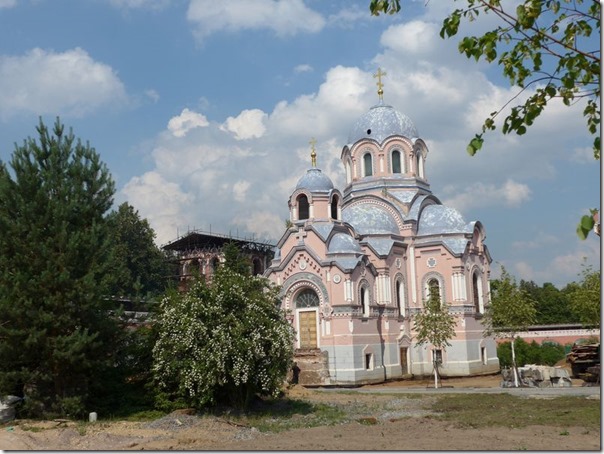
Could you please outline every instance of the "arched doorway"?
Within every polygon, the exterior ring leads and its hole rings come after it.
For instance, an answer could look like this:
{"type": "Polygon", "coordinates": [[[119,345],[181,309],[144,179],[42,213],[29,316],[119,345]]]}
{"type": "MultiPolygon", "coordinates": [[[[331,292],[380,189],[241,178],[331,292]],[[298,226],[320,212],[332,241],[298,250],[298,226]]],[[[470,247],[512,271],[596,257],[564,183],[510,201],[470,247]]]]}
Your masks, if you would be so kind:
{"type": "Polygon", "coordinates": [[[298,334],[299,349],[311,349],[318,348],[318,312],[320,301],[318,296],[315,291],[309,288],[305,288],[298,293],[295,298],[295,302],[298,322],[297,330],[298,334]]]}

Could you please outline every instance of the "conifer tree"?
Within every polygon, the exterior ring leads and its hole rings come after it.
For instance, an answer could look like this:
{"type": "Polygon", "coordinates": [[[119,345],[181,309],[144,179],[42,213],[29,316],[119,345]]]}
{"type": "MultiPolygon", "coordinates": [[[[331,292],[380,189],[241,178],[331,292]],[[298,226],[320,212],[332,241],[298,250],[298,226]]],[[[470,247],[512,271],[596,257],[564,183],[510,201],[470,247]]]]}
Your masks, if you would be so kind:
{"type": "Polygon", "coordinates": [[[9,165],[0,162],[0,290],[0,394],[26,395],[26,411],[35,416],[68,415],[74,417],[85,412],[90,388],[100,371],[112,364],[113,342],[116,338],[117,323],[101,308],[109,264],[109,246],[104,216],[112,204],[114,184],[107,168],[93,148],[76,140],[72,132],[66,133],[58,118],[51,133],[41,120],[37,128],[38,140],[29,138],[15,148],[9,165]]]}

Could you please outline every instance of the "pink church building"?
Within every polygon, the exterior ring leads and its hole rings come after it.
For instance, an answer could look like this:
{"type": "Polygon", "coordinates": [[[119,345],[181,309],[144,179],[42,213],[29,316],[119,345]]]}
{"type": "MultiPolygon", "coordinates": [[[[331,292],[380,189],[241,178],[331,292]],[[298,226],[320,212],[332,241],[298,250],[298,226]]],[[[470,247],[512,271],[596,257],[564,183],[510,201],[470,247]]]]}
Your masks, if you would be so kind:
{"type": "Polygon", "coordinates": [[[275,256],[264,275],[282,287],[282,306],[296,331],[296,360],[299,383],[310,385],[349,385],[380,382],[390,379],[433,374],[432,358],[440,359],[442,376],[464,376],[499,372],[495,339],[484,337],[482,319],[489,297],[490,254],[485,244],[485,229],[479,221],[467,222],[456,209],[443,205],[431,191],[426,169],[428,149],[410,118],[382,102],[381,79],[378,84],[380,101],[354,123],[340,155],[347,181],[341,192],[316,165],[316,151],[312,145],[312,166],[299,180],[289,199],[290,225],[277,244],[275,256]],[[441,351],[430,345],[417,346],[413,326],[414,315],[423,310],[423,303],[431,292],[437,292],[456,319],[456,336],[450,341],[451,346],[441,351]]]}

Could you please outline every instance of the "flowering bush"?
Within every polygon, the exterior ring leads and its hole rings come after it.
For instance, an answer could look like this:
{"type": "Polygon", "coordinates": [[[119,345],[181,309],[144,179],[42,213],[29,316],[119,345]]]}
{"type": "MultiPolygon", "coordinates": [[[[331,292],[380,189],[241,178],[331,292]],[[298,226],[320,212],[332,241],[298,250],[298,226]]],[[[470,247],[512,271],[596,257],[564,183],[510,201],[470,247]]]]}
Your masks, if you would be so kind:
{"type": "Polygon", "coordinates": [[[293,330],[276,304],[278,290],[263,278],[242,275],[227,267],[220,267],[209,284],[200,279],[185,293],[172,292],[162,300],[157,320],[158,338],[153,350],[153,372],[160,389],[174,400],[178,399],[196,408],[223,403],[242,408],[246,407],[256,394],[276,396],[292,363],[294,335],[293,330]]]}

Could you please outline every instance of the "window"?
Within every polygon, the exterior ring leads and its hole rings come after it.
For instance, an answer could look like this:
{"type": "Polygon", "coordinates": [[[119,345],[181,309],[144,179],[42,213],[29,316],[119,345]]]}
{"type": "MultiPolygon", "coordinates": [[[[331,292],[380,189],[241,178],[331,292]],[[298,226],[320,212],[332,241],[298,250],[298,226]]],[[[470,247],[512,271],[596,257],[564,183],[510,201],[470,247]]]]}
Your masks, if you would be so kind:
{"type": "Polygon", "coordinates": [[[399,150],[394,150],[392,153],[392,172],[395,173],[401,173],[401,154],[399,150]]]}
{"type": "Polygon", "coordinates": [[[395,289],[396,299],[397,306],[399,309],[400,316],[404,317],[406,315],[405,306],[406,299],[405,296],[405,288],[403,280],[397,280],[395,289]]]}
{"type": "Polygon", "coordinates": [[[362,312],[364,317],[369,317],[370,313],[369,306],[369,298],[370,300],[369,290],[367,286],[363,286],[361,290],[360,295],[361,300],[362,312]]]}
{"type": "Polygon", "coordinates": [[[372,176],[373,172],[372,171],[372,158],[370,153],[366,153],[363,157],[364,172],[364,176],[372,176]]]}
{"type": "Polygon", "coordinates": [[[473,302],[474,308],[476,313],[480,313],[480,302],[479,297],[478,282],[478,278],[477,273],[473,273],[472,282],[473,298],[473,302]]]}
{"type": "Polygon", "coordinates": [[[263,268],[261,260],[259,258],[255,257],[253,260],[253,275],[258,275],[262,274],[263,270],[262,268],[263,268]]]}
{"type": "Polygon", "coordinates": [[[339,199],[337,195],[333,195],[331,202],[331,218],[337,220],[338,218],[338,205],[339,199]]]}
{"type": "Polygon", "coordinates": [[[373,368],[373,354],[369,353],[366,353],[365,356],[365,369],[368,370],[372,370],[373,368]]]}
{"type": "Polygon", "coordinates": [[[296,308],[303,308],[318,307],[320,302],[318,296],[314,290],[308,288],[299,292],[296,297],[296,308]]]}
{"type": "Polygon", "coordinates": [[[433,278],[428,281],[427,286],[427,299],[431,299],[434,298],[438,300],[442,299],[441,298],[439,281],[435,278],[433,278]]]}
{"type": "Polygon", "coordinates": [[[487,351],[486,347],[481,347],[481,360],[483,365],[487,365],[488,361],[487,355],[487,351]]]}
{"type": "Polygon", "coordinates": [[[443,361],[442,352],[442,350],[438,349],[436,349],[432,351],[433,355],[433,362],[434,362],[439,365],[441,365],[443,361]]]}
{"type": "Polygon", "coordinates": [[[307,196],[303,194],[301,194],[298,198],[298,219],[300,220],[304,220],[309,218],[309,204],[307,196]]]}

